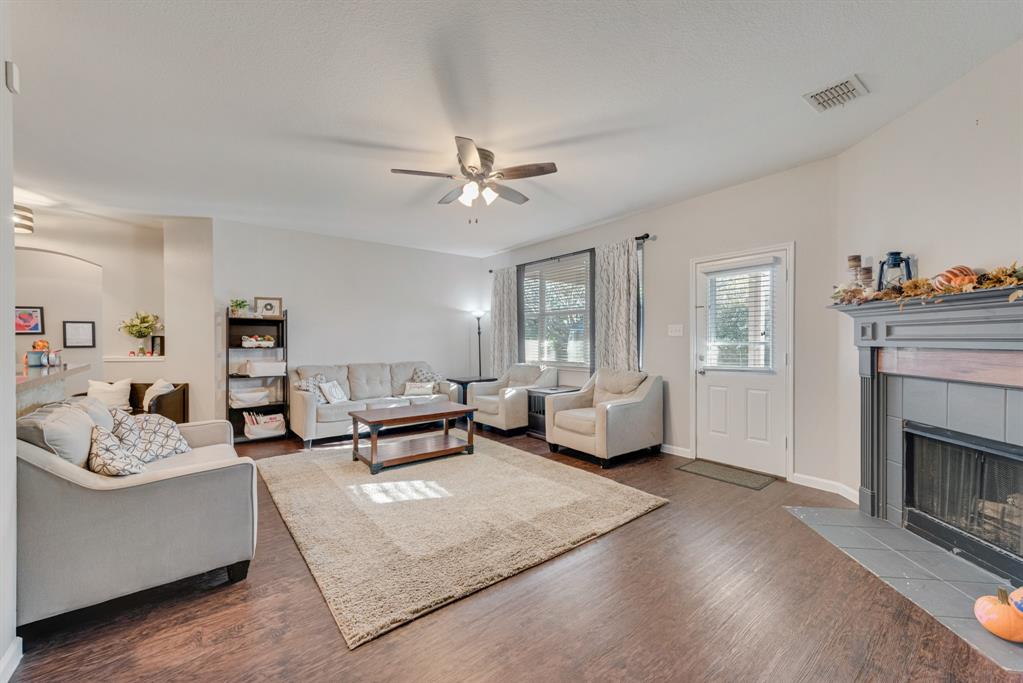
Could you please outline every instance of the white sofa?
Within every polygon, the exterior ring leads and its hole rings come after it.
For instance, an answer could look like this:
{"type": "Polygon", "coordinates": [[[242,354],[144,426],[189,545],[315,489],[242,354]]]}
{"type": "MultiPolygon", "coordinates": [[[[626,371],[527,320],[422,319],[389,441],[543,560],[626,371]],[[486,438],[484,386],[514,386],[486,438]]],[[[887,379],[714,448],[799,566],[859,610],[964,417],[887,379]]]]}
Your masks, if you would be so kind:
{"type": "MultiPolygon", "coordinates": [[[[312,365],[298,366],[289,372],[292,388],[290,392],[290,427],[305,443],[307,449],[313,440],[330,437],[347,436],[352,435],[352,421],[348,414],[354,411],[437,402],[458,402],[458,385],[445,381],[437,382],[437,393],[423,396],[403,396],[406,383],[412,380],[412,376],[417,367],[431,372],[430,366],[422,360],[392,363],[362,363],[343,365],[312,365]],[[332,404],[319,403],[315,393],[294,389],[294,383],[322,374],[327,381],[337,380],[350,400],[332,404]]],[[[360,431],[367,431],[363,425],[360,431]]]]}
{"type": "Polygon", "coordinates": [[[517,429],[526,427],[528,423],[528,389],[535,387],[550,387],[558,385],[558,368],[527,364],[514,364],[498,380],[490,382],[475,382],[468,385],[466,395],[466,404],[476,408],[473,421],[503,430],[517,429]]]}
{"type": "Polygon", "coordinates": [[[551,395],[546,398],[546,438],[552,452],[563,446],[595,456],[600,459],[602,467],[607,467],[616,456],[645,449],[659,449],[663,439],[663,386],[661,377],[635,371],[622,371],[599,369],[578,392],[551,395]]]}
{"type": "Polygon", "coordinates": [[[227,420],[179,424],[180,431],[193,450],[149,463],[143,473],[118,477],[99,475],[26,441],[17,440],[17,625],[24,624],[223,567],[231,581],[244,579],[255,550],[257,529],[256,466],[250,458],[238,457],[232,445],[232,427],[227,420]]]}

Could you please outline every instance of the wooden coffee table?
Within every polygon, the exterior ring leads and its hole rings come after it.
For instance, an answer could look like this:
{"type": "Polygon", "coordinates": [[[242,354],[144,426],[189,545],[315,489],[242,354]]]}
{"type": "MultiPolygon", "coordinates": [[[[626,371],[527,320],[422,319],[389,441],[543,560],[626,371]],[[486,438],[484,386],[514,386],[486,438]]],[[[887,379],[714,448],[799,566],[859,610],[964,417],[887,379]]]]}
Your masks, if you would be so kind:
{"type": "Polygon", "coordinates": [[[474,425],[473,418],[475,408],[453,402],[442,402],[405,406],[401,407],[363,410],[350,413],[353,424],[353,460],[361,460],[369,466],[371,474],[375,475],[383,468],[426,459],[459,453],[473,454],[474,425]],[[379,443],[378,434],[381,428],[435,421],[443,419],[444,427],[443,434],[424,436],[379,443]],[[449,420],[466,416],[468,422],[467,439],[462,439],[449,433],[449,420]],[[359,422],[365,425],[370,429],[370,452],[368,457],[360,452],[359,422]]]}

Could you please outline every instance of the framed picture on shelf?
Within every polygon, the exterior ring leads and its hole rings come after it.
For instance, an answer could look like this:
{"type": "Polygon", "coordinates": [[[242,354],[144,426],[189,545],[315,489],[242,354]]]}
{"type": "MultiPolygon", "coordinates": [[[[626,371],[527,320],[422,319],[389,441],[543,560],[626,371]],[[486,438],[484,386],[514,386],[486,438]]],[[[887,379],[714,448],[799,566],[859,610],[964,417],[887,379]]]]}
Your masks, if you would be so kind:
{"type": "Polygon", "coordinates": [[[150,338],[152,356],[166,356],[165,336],[163,335],[152,335],[150,338]]]}
{"type": "Polygon", "coordinates": [[[255,297],[253,312],[264,318],[279,318],[283,316],[283,305],[281,297],[255,297]]]}
{"type": "Polygon", "coordinates": [[[44,312],[43,307],[37,306],[15,306],[15,333],[19,335],[40,335],[45,333],[44,316],[44,312]]]}
{"type": "Polygon", "coordinates": [[[63,321],[63,344],[64,348],[95,348],[95,321],[63,321]]]}

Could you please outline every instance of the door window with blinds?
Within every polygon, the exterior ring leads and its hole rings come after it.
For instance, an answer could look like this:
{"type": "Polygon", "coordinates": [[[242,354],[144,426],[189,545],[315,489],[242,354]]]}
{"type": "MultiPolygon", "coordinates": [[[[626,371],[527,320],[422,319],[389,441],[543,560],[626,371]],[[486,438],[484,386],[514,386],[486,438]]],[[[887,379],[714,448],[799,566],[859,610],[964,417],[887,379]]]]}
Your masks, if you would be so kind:
{"type": "Polygon", "coordinates": [[[774,368],[774,318],[776,289],[775,282],[777,266],[773,263],[707,274],[706,308],[707,322],[705,367],[729,370],[770,370],[774,368]]]}
{"type": "Polygon", "coordinates": [[[519,356],[526,363],[540,363],[569,367],[590,368],[592,363],[593,335],[593,286],[594,250],[586,251],[519,266],[519,356]]]}

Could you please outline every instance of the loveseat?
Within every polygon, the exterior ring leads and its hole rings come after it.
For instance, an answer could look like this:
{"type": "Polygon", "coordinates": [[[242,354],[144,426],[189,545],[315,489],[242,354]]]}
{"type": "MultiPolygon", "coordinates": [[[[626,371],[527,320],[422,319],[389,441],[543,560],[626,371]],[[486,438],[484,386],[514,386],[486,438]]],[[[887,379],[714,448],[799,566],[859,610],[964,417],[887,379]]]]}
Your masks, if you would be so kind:
{"type": "Polygon", "coordinates": [[[359,363],[336,365],[304,365],[289,370],[289,379],[294,387],[290,392],[290,427],[305,443],[307,449],[313,440],[330,437],[350,436],[352,431],[351,411],[404,406],[423,403],[458,402],[458,386],[445,380],[434,381],[434,393],[427,395],[405,396],[406,384],[413,381],[413,375],[417,369],[433,373],[428,363],[421,361],[390,363],[359,363]],[[338,381],[348,400],[337,403],[324,403],[315,392],[295,389],[294,385],[303,380],[315,380],[320,375],[325,382],[338,381]]]}
{"type": "Polygon", "coordinates": [[[177,425],[192,450],[151,462],[142,473],[116,477],[98,474],[25,440],[17,440],[17,625],[21,625],[223,567],[231,581],[244,579],[255,550],[257,529],[256,468],[252,459],[236,455],[230,422],[212,421],[177,425]]]}
{"type": "Polygon", "coordinates": [[[608,467],[614,457],[644,449],[658,450],[663,440],[663,385],[661,377],[638,371],[599,369],[579,391],[548,396],[545,403],[546,439],[553,452],[563,446],[595,456],[599,459],[602,467],[608,467]]]}

